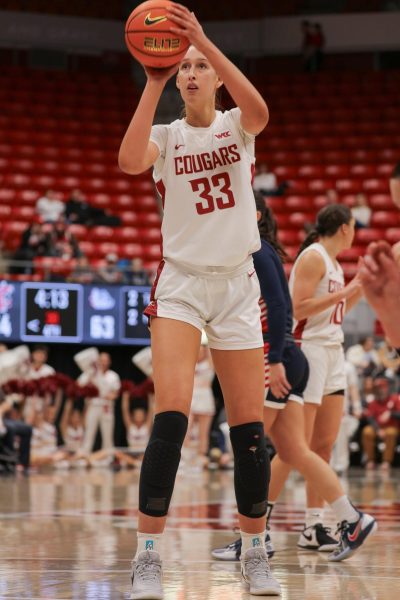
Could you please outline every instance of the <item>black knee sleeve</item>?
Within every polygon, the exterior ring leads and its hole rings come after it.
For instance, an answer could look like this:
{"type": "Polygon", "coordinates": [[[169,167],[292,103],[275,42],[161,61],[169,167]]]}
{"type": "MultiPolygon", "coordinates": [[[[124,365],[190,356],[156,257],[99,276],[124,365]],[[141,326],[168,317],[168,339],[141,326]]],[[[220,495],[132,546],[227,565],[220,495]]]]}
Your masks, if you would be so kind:
{"type": "Polygon", "coordinates": [[[161,517],[167,514],[172,495],[177,471],[181,456],[181,449],[188,427],[188,419],[182,412],[168,411],[156,414],[150,439],[144,455],[141,471],[139,487],[139,508],[142,513],[151,516],[161,517]]]}
{"type": "Polygon", "coordinates": [[[230,428],[230,436],[234,457],[234,483],[238,510],[241,515],[252,518],[262,517],[266,514],[267,508],[268,487],[270,478],[270,462],[266,447],[263,423],[259,422],[254,422],[236,426],[230,428]]]}

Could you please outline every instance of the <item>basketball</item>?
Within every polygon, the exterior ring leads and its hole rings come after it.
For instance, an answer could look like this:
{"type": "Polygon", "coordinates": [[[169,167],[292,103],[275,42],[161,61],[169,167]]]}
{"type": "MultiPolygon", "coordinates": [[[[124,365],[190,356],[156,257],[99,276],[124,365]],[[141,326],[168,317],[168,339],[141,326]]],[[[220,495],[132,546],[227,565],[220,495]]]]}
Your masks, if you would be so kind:
{"type": "Polygon", "coordinates": [[[155,68],[167,68],[179,62],[185,54],[189,46],[187,38],[175,34],[170,31],[170,27],[175,25],[166,17],[166,12],[171,4],[168,0],[149,0],[136,7],[127,20],[125,31],[126,44],[130,52],[142,65],[155,68]]]}

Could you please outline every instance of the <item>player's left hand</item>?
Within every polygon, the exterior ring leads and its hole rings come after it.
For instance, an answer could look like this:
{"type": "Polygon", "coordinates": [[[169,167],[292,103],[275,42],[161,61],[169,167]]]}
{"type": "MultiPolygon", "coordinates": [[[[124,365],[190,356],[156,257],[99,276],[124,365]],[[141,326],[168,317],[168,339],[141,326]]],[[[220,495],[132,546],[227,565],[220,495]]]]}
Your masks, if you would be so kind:
{"type": "Polygon", "coordinates": [[[291,386],[286,377],[286,372],[283,363],[270,364],[269,378],[271,393],[277,398],[283,398],[288,395],[291,389],[291,386]]]}
{"type": "Polygon", "coordinates": [[[208,40],[202,28],[194,13],[190,11],[187,7],[177,3],[172,3],[167,13],[168,18],[176,24],[176,27],[171,27],[170,29],[174,34],[185,36],[196,48],[200,49],[202,44],[208,40]]]}

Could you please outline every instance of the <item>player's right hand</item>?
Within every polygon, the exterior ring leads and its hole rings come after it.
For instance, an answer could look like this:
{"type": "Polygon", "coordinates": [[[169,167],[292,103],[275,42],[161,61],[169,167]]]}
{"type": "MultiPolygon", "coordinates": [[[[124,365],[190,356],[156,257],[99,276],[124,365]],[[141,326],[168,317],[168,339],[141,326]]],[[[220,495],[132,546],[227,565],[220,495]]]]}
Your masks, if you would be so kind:
{"type": "Polygon", "coordinates": [[[148,80],[151,81],[156,81],[161,83],[165,83],[173,76],[178,72],[179,63],[166,68],[162,68],[144,67],[145,72],[148,80]]]}

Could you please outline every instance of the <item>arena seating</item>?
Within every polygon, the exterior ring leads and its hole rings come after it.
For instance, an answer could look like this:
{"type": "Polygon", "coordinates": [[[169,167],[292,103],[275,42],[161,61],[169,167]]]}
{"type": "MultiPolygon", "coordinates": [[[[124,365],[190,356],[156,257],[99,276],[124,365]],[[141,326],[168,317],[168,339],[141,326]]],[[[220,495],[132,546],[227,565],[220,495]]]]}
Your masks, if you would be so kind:
{"type": "MultiPolygon", "coordinates": [[[[122,259],[140,255],[148,267],[154,268],[160,257],[160,219],[150,172],[138,177],[129,177],[120,172],[116,161],[119,145],[138,98],[138,93],[128,76],[73,74],[9,67],[2,70],[0,91],[0,228],[6,247],[12,250],[18,246],[21,233],[32,219],[37,198],[48,188],[55,189],[65,201],[71,190],[78,186],[93,204],[121,216],[122,228],[71,226],[82,248],[91,261],[101,261],[106,253],[115,251],[122,259]]],[[[388,177],[400,154],[400,72],[393,71],[373,73],[339,73],[258,75],[253,79],[268,101],[271,117],[269,126],[257,141],[257,160],[268,164],[281,181],[289,181],[290,185],[286,197],[269,198],[281,228],[281,238],[293,257],[303,236],[303,223],[313,221],[316,212],[325,202],[324,194],[328,188],[336,188],[340,201],[352,206],[356,192],[362,191],[366,194],[373,212],[371,228],[357,231],[354,248],[344,256],[347,275],[354,272],[356,259],[370,240],[384,237],[392,242],[399,240],[400,216],[390,200],[388,177]]]]}

